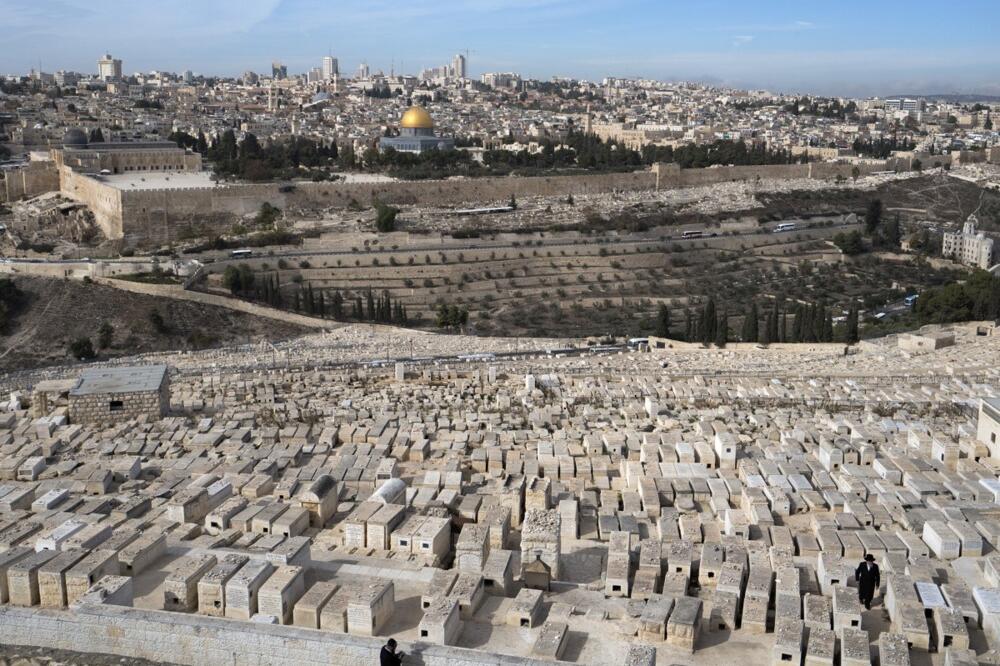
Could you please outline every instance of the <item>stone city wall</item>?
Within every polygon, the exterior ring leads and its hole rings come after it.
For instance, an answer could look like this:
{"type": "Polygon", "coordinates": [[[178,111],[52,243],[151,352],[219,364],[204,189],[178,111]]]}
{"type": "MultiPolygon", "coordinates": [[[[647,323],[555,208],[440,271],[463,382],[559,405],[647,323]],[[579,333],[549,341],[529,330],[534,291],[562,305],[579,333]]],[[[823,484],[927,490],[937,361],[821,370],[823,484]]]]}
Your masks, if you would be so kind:
{"type": "MultiPolygon", "coordinates": [[[[260,624],[228,619],[106,605],[97,606],[83,605],[69,611],[9,606],[0,607],[0,644],[30,646],[126,656],[190,666],[217,666],[222,663],[237,666],[327,666],[331,664],[375,664],[384,638],[368,638],[289,626],[260,624]]],[[[421,644],[400,646],[418,663],[428,666],[544,666],[551,663],[527,658],[506,656],[460,648],[421,644]]]]}
{"type": "Polygon", "coordinates": [[[118,189],[86,175],[75,172],[69,167],[64,166],[59,168],[60,186],[63,195],[86,204],[93,213],[97,224],[109,239],[117,239],[122,237],[123,221],[123,192],[118,189]]]}
{"type": "MultiPolygon", "coordinates": [[[[90,204],[101,227],[113,239],[124,238],[128,247],[172,242],[193,225],[210,227],[221,233],[238,218],[256,213],[265,201],[284,210],[310,211],[353,206],[369,206],[375,200],[398,205],[459,205],[482,206],[504,204],[512,197],[584,195],[615,191],[681,188],[755,179],[850,178],[854,164],[811,163],[802,165],[776,165],[681,169],[668,165],[657,165],[658,169],[626,173],[562,176],[508,177],[362,183],[235,184],[201,188],[118,191],[90,178],[63,170],[63,190],[68,196],[90,204]]],[[[886,162],[872,162],[858,166],[862,174],[886,170],[886,162]]]]}
{"type": "Polygon", "coordinates": [[[53,162],[43,161],[30,162],[24,167],[3,172],[0,176],[0,203],[12,202],[24,198],[32,197],[48,192],[54,191],[60,188],[59,174],[53,162]]]}

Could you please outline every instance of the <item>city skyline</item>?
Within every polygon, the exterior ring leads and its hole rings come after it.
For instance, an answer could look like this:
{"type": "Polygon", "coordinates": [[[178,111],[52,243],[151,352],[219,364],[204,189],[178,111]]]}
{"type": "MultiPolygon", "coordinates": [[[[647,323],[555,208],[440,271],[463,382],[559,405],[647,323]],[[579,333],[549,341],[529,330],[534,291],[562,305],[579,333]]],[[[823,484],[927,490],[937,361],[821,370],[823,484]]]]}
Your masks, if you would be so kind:
{"type": "Polygon", "coordinates": [[[719,0],[691,7],[672,2],[568,0],[474,0],[446,5],[417,0],[404,5],[385,1],[321,3],[316,0],[217,0],[199,5],[197,15],[185,10],[188,2],[173,3],[173,9],[108,0],[98,9],[77,0],[10,0],[6,46],[0,50],[0,73],[24,73],[40,64],[44,70],[96,71],[96,59],[106,51],[123,60],[123,72],[192,70],[208,75],[236,76],[248,69],[263,73],[273,59],[283,62],[294,73],[307,72],[329,53],[339,59],[341,72],[351,75],[362,61],[376,70],[417,73],[424,67],[437,66],[470,48],[469,71],[472,78],[489,71],[512,71],[538,79],[562,76],[599,80],[607,76],[690,80],[746,88],[850,96],[953,93],[1000,95],[1000,53],[990,45],[990,31],[1000,14],[995,2],[968,0],[950,6],[955,26],[943,31],[936,10],[927,2],[885,2],[874,8],[852,0],[831,8],[794,5],[788,2],[740,3],[719,0]]]}

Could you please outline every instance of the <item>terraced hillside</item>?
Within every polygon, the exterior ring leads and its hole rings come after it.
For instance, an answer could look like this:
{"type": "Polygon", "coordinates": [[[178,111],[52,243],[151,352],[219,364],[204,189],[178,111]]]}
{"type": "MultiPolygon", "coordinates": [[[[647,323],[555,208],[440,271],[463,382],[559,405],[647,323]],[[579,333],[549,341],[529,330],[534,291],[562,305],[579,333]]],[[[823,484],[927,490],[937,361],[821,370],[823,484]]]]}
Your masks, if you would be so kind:
{"type": "MultiPolygon", "coordinates": [[[[255,289],[242,295],[249,298],[269,298],[259,292],[261,284],[279,285],[282,307],[306,309],[311,290],[313,314],[332,315],[331,304],[338,293],[344,304],[342,318],[352,319],[353,305],[359,298],[365,310],[368,292],[404,306],[409,324],[434,327],[440,305],[454,306],[468,311],[470,330],[486,335],[639,335],[654,331],[653,319],[662,303],[669,307],[674,322],[681,324],[687,311],[711,296],[734,315],[733,326],[752,300],[784,300],[819,301],[846,306],[849,300],[872,293],[873,285],[885,283],[878,274],[894,275],[897,290],[945,279],[932,269],[904,264],[883,265],[871,258],[841,268],[842,256],[830,240],[835,234],[857,228],[853,218],[835,217],[802,221],[794,232],[774,233],[772,224],[761,226],[754,218],[705,229],[703,238],[682,239],[683,230],[662,228],[650,232],[586,236],[575,233],[542,233],[469,239],[443,239],[434,243],[388,244],[341,250],[315,250],[215,263],[206,288],[222,290],[225,266],[244,264],[255,271],[255,289]]],[[[894,295],[887,282],[886,297],[894,295]]]]}

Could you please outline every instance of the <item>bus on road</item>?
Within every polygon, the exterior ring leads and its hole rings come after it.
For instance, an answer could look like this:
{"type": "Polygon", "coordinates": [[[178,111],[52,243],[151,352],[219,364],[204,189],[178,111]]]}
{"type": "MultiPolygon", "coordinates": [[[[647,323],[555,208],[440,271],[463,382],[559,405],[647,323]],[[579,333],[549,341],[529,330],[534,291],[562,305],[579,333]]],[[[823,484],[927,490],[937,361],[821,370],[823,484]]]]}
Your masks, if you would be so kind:
{"type": "Polygon", "coordinates": [[[684,239],[688,239],[701,238],[704,234],[704,232],[700,230],[693,231],[687,231],[683,232],[681,237],[684,239]]]}
{"type": "Polygon", "coordinates": [[[774,227],[773,233],[778,233],[794,231],[797,227],[796,223],[781,223],[774,227]]]}
{"type": "Polygon", "coordinates": [[[243,258],[252,256],[253,251],[249,249],[240,249],[238,250],[233,250],[231,253],[231,257],[236,258],[243,258]]]}

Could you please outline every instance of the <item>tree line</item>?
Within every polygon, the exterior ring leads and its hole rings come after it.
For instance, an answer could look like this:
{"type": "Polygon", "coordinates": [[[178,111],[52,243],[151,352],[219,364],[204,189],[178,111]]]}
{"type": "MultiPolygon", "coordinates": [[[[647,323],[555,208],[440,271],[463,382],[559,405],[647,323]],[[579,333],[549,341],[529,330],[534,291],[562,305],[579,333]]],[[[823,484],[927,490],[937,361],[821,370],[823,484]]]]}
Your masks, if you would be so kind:
{"type": "MultiPolygon", "coordinates": [[[[751,303],[744,313],[738,341],[767,345],[773,343],[817,343],[841,341],[853,344],[859,340],[858,308],[852,304],[843,326],[834,328],[833,313],[825,304],[774,304],[762,315],[756,303],[751,303]]],[[[681,329],[675,336],[669,310],[665,304],[660,304],[655,321],[656,336],[664,337],[679,337],[686,341],[721,347],[734,340],[729,321],[729,310],[725,306],[720,313],[714,298],[710,297],[700,309],[686,309],[681,329]]]]}

